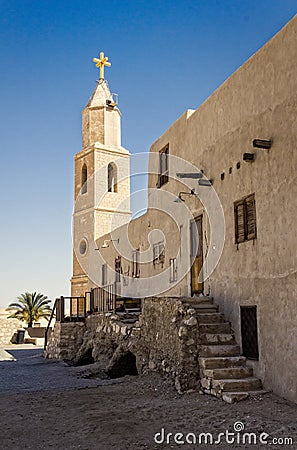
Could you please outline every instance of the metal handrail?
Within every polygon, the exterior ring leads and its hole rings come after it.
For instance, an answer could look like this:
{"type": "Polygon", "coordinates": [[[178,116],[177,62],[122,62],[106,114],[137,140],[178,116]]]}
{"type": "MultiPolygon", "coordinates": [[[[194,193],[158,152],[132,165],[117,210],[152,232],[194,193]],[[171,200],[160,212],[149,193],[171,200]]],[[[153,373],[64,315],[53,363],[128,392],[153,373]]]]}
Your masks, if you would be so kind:
{"type": "Polygon", "coordinates": [[[56,299],[54,305],[52,309],[51,315],[46,329],[45,332],[45,333],[44,350],[46,350],[47,343],[48,339],[48,333],[52,319],[53,319],[54,315],[57,305],[59,299],[56,299]]]}
{"type": "Polygon", "coordinates": [[[91,311],[100,313],[111,312],[115,313],[116,307],[116,301],[117,299],[115,283],[102,287],[91,288],[91,311]]]}

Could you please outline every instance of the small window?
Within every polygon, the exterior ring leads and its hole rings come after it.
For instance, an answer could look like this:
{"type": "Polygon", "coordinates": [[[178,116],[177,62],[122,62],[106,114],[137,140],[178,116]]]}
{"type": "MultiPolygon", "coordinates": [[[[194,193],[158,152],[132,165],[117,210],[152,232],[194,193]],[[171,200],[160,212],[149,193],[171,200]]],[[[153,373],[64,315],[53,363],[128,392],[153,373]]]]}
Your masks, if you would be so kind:
{"type": "Polygon", "coordinates": [[[81,179],[81,193],[84,194],[87,192],[87,167],[85,163],[82,168],[81,179]]]}
{"type": "Polygon", "coordinates": [[[259,359],[258,342],[257,319],[257,306],[241,306],[241,326],[242,344],[243,356],[253,359],[257,360],[259,359]]]}
{"type": "Polygon", "coordinates": [[[116,277],[115,281],[118,282],[122,281],[121,280],[122,267],[121,266],[121,258],[119,255],[115,260],[115,267],[116,277]]]}
{"type": "Polygon", "coordinates": [[[177,281],[177,267],[176,258],[171,258],[173,259],[169,259],[170,271],[170,282],[174,282],[177,281]]]}
{"type": "Polygon", "coordinates": [[[86,254],[87,250],[87,243],[86,239],[82,239],[79,245],[79,251],[82,256],[84,256],[86,254]]]}
{"type": "Polygon", "coordinates": [[[159,153],[159,167],[158,178],[157,187],[159,188],[169,181],[169,144],[167,144],[159,153]]]}
{"type": "Polygon", "coordinates": [[[237,244],[241,243],[245,241],[251,240],[256,238],[256,216],[255,195],[253,194],[246,197],[241,200],[234,203],[235,227],[235,243],[237,244]]]}
{"type": "Polygon", "coordinates": [[[113,163],[109,163],[108,166],[108,192],[118,192],[117,179],[117,168],[115,164],[113,163]]]}
{"type": "Polygon", "coordinates": [[[137,278],[141,277],[140,276],[140,271],[139,264],[140,254],[139,249],[136,249],[132,254],[132,277],[137,278]]]}
{"type": "Polygon", "coordinates": [[[102,286],[105,286],[107,283],[107,264],[103,264],[101,270],[101,274],[102,286]]]}
{"type": "Polygon", "coordinates": [[[153,263],[154,265],[159,264],[161,264],[163,268],[163,266],[165,261],[165,247],[164,242],[160,242],[153,245],[153,263]]]}

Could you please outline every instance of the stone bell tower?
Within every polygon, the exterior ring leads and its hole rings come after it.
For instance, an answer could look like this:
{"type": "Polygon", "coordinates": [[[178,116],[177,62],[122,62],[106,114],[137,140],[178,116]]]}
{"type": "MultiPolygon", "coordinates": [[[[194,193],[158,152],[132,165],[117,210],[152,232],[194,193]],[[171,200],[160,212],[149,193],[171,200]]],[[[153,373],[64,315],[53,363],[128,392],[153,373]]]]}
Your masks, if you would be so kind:
{"type": "MultiPolygon", "coordinates": [[[[94,262],[96,239],[129,221],[131,216],[130,207],[130,152],[121,146],[121,115],[115,96],[110,92],[108,84],[104,77],[104,66],[111,66],[107,59],[101,51],[100,59],[94,58],[93,60],[100,69],[100,78],[94,91],[82,113],[82,150],[74,156],[74,198],[75,202],[73,217],[73,275],[71,279],[71,296],[79,296],[92,287],[96,286],[96,281],[90,278],[90,273],[94,272],[94,262]]],[[[95,270],[100,272],[100,266],[95,270]]]]}

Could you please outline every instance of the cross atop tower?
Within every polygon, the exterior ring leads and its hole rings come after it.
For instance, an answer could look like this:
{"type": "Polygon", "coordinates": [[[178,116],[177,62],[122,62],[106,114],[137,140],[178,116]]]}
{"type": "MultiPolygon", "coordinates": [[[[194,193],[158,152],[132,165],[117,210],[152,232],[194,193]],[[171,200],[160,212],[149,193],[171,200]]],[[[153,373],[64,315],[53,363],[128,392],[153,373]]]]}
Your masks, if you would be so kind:
{"type": "Polygon", "coordinates": [[[97,63],[95,64],[97,65],[95,66],[100,68],[100,79],[104,79],[104,66],[109,67],[112,65],[110,64],[112,63],[108,62],[108,57],[106,57],[104,56],[104,52],[100,52],[100,58],[93,58],[93,62],[97,63]]]}

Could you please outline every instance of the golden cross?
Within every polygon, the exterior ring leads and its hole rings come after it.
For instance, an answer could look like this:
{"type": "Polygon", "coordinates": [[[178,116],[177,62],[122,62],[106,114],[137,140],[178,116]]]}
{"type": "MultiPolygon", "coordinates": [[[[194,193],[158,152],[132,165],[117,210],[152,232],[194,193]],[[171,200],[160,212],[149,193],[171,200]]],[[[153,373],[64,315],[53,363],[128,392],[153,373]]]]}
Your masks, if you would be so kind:
{"type": "Polygon", "coordinates": [[[100,52],[100,59],[96,58],[93,58],[93,62],[97,63],[95,64],[97,65],[95,66],[100,68],[100,79],[104,79],[104,66],[110,67],[112,63],[108,62],[108,57],[106,57],[104,56],[104,52],[100,52]]]}

